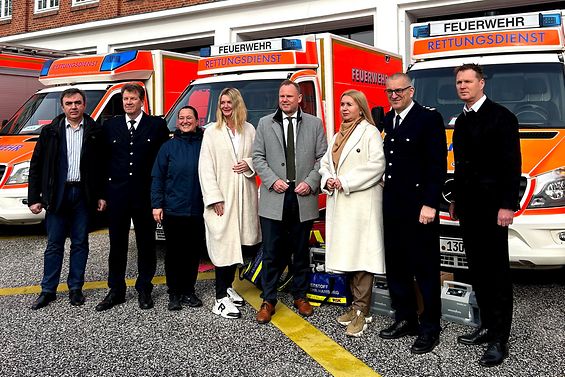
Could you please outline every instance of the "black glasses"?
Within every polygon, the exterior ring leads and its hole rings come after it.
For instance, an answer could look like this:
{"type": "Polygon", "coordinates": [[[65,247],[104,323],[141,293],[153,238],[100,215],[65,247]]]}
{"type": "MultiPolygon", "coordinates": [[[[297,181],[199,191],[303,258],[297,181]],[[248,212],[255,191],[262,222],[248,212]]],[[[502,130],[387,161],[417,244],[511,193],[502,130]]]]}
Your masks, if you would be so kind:
{"type": "Polygon", "coordinates": [[[408,86],[404,88],[392,89],[385,89],[384,91],[388,96],[392,96],[393,93],[397,95],[398,96],[402,95],[404,91],[412,87],[413,86],[408,86]]]}

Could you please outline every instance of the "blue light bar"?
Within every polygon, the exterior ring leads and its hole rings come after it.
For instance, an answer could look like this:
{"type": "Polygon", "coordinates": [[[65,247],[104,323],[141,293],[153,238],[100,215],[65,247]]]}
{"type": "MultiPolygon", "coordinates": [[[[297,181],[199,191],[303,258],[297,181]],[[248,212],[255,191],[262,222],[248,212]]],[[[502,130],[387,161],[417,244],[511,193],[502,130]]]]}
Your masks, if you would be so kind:
{"type": "Polygon", "coordinates": [[[282,42],[282,49],[285,50],[302,50],[302,44],[300,39],[284,39],[283,37],[282,42]]]}
{"type": "Polygon", "coordinates": [[[200,57],[210,57],[211,55],[211,48],[209,47],[204,47],[200,49],[200,57]]]}
{"type": "Polygon", "coordinates": [[[540,25],[543,27],[551,27],[560,26],[561,24],[561,14],[556,13],[558,14],[540,14],[540,25]]]}
{"type": "Polygon", "coordinates": [[[422,38],[431,36],[430,35],[430,26],[428,23],[427,25],[423,25],[417,26],[413,28],[413,37],[418,38],[422,38]]]}
{"type": "Polygon", "coordinates": [[[107,55],[104,59],[101,66],[100,71],[110,71],[118,68],[134,60],[137,55],[137,51],[132,50],[130,51],[126,51],[107,55]]]}
{"type": "Polygon", "coordinates": [[[56,60],[52,59],[45,62],[44,63],[42,68],[40,72],[40,76],[47,76],[50,68],[53,63],[56,60]]]}

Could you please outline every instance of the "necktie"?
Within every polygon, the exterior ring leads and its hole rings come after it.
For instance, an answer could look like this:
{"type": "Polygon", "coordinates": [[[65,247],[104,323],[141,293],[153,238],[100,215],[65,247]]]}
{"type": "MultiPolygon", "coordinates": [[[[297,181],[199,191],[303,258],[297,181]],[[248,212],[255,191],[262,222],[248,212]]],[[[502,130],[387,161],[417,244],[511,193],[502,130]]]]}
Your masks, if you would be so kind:
{"type": "Polygon", "coordinates": [[[130,125],[129,130],[131,139],[132,138],[133,138],[135,131],[134,123],[135,125],[136,121],[134,120],[129,120],[130,125]]]}
{"type": "Polygon", "coordinates": [[[395,123],[394,128],[395,129],[399,127],[401,118],[400,115],[396,115],[395,119],[395,123]]]}
{"type": "Polygon", "coordinates": [[[295,167],[295,155],[294,136],[293,117],[287,117],[288,122],[287,139],[286,167],[287,169],[287,180],[294,181],[296,176],[295,167]]]}

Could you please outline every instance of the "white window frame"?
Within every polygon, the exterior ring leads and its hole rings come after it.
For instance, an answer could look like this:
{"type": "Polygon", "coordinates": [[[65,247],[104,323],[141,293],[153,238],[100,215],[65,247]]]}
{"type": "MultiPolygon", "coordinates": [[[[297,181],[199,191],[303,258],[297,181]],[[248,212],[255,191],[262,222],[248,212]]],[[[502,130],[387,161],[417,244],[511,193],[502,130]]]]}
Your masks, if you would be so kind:
{"type": "Polygon", "coordinates": [[[13,18],[12,17],[12,0],[0,0],[0,20],[4,20],[13,18]]]}
{"type": "Polygon", "coordinates": [[[100,1],[98,0],[72,0],[72,6],[78,6],[88,4],[98,3],[100,1]]]}
{"type": "Polygon", "coordinates": [[[34,12],[36,13],[40,13],[59,9],[59,6],[60,0],[36,0],[34,1],[35,5],[35,9],[34,12]]]}

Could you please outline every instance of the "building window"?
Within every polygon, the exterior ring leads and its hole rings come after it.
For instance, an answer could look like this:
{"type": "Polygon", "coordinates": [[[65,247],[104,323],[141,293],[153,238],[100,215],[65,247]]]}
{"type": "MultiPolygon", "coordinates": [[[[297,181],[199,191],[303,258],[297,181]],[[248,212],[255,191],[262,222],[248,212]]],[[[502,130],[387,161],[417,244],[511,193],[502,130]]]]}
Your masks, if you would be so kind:
{"type": "Polygon", "coordinates": [[[59,0],[35,0],[35,11],[36,13],[41,12],[53,10],[57,10],[59,7],[59,0]]]}
{"type": "Polygon", "coordinates": [[[7,19],[11,18],[12,14],[12,0],[0,0],[0,19],[7,19]]]}
{"type": "Polygon", "coordinates": [[[100,1],[98,0],[72,0],[72,6],[77,6],[87,4],[97,3],[100,1]]]}

